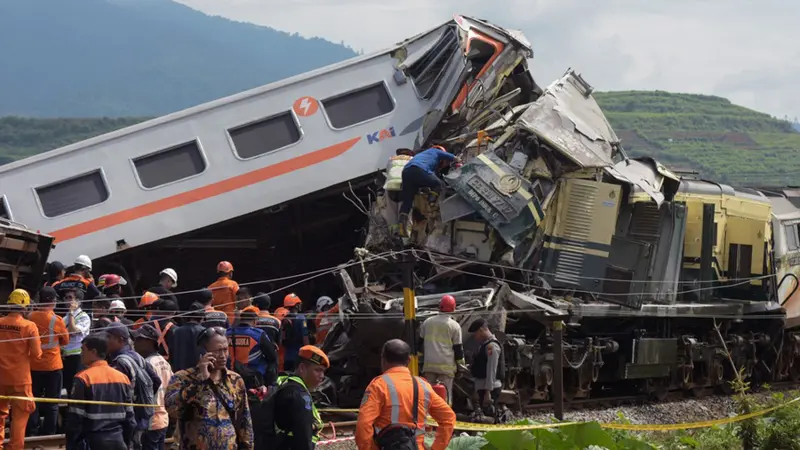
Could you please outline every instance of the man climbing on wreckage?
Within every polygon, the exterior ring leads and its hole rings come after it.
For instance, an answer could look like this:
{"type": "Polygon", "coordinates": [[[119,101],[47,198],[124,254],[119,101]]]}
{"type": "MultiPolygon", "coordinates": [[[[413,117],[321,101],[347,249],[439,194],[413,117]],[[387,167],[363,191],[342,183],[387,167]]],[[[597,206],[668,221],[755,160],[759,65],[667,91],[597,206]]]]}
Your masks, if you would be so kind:
{"type": "Polygon", "coordinates": [[[399,217],[401,234],[409,237],[412,224],[410,214],[416,194],[423,188],[428,188],[436,196],[444,185],[437,173],[449,166],[453,161],[457,161],[457,156],[447,152],[442,146],[437,145],[418,153],[404,166],[402,173],[401,209],[399,217]]]}

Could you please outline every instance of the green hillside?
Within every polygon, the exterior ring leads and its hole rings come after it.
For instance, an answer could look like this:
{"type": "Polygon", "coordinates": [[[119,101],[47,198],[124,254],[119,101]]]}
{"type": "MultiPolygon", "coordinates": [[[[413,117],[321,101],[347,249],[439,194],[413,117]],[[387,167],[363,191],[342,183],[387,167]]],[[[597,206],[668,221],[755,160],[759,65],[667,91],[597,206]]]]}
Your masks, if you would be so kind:
{"type": "MultiPolygon", "coordinates": [[[[628,153],[634,156],[646,155],[654,157],[672,168],[698,171],[705,178],[741,185],[800,185],[800,136],[790,123],[731,103],[721,97],[646,91],[626,91],[594,94],[604,109],[628,153]]],[[[78,141],[144,120],[139,118],[65,119],[39,119],[12,117],[0,118],[0,164],[78,141]]]]}
{"type": "Polygon", "coordinates": [[[797,185],[800,177],[800,135],[790,123],[731,103],[726,99],[713,96],[671,93],[658,91],[621,91],[595,94],[597,100],[606,113],[628,153],[635,156],[646,155],[654,157],[670,167],[698,171],[704,178],[742,185],[797,185]]]}

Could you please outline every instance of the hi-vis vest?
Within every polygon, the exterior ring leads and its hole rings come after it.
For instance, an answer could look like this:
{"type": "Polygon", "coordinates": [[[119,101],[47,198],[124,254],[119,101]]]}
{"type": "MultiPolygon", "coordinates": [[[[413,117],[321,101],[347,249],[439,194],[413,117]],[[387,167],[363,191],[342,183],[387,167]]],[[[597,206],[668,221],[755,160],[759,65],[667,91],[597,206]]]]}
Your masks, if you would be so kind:
{"type": "Polygon", "coordinates": [[[92,281],[81,276],[76,274],[73,274],[57,282],[53,283],[52,287],[56,290],[60,297],[63,295],[62,292],[69,289],[76,289],[81,291],[84,295],[87,293],[89,285],[93,282],[92,281]]]}
{"type": "Polygon", "coordinates": [[[339,305],[337,304],[332,308],[318,315],[316,323],[316,333],[315,338],[317,346],[322,346],[323,342],[334,325],[340,321],[339,314],[339,305]]]}
{"type": "Polygon", "coordinates": [[[48,327],[48,331],[47,335],[40,335],[41,339],[41,349],[46,350],[55,348],[59,347],[59,341],[57,336],[55,333],[55,327],[57,316],[53,313],[49,321],[48,327]],[[45,337],[49,337],[49,342],[45,343],[45,337]]]}
{"type": "Polygon", "coordinates": [[[266,375],[267,363],[259,345],[261,337],[267,333],[258,328],[247,326],[237,326],[227,331],[231,361],[237,361],[260,373],[262,375],[266,375]]]}
{"type": "MultiPolygon", "coordinates": [[[[313,430],[314,434],[312,438],[312,443],[316,444],[319,440],[320,434],[324,424],[318,411],[315,404],[312,402],[311,406],[313,415],[315,422],[313,426],[313,430]]],[[[302,379],[296,376],[283,375],[278,377],[277,382],[277,386],[280,387],[290,380],[300,384],[306,391],[310,395],[307,387],[302,379]]],[[[276,424],[275,426],[276,434],[280,435],[293,436],[292,432],[287,432],[281,429],[276,424]]]]}

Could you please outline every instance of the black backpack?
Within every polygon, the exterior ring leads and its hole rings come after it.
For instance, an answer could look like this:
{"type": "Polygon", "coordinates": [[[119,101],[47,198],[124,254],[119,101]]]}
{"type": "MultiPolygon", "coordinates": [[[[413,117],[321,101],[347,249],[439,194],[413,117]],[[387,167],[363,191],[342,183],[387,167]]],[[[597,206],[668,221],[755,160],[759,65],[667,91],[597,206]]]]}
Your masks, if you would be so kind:
{"type": "Polygon", "coordinates": [[[270,391],[264,399],[257,403],[257,407],[251,409],[251,416],[253,424],[254,434],[254,450],[278,450],[278,438],[275,427],[275,406],[278,393],[290,387],[291,384],[288,379],[282,384],[270,387],[270,391]]]}

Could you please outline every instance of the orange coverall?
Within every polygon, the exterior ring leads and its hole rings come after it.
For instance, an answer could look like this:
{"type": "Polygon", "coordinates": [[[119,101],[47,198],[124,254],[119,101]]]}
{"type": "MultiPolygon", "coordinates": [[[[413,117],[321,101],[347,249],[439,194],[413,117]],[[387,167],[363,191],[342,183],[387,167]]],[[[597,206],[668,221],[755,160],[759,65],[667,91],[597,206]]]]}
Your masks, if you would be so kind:
{"type": "Polygon", "coordinates": [[[390,425],[400,424],[420,430],[417,441],[419,450],[424,450],[423,442],[426,416],[430,414],[438,424],[435,440],[430,450],[445,450],[453,434],[456,416],[446,401],[434,392],[431,386],[424,378],[412,377],[408,367],[398,367],[389,368],[383,375],[374,378],[366,390],[360,406],[355,438],[358,450],[379,450],[373,439],[378,429],[383,429],[390,425]],[[413,392],[412,379],[418,383],[418,423],[413,425],[413,392]],[[398,404],[392,403],[392,397],[396,398],[398,404]],[[428,410],[424,409],[427,402],[428,410]]]}
{"type": "MultiPolygon", "coordinates": [[[[42,353],[39,333],[36,324],[22,317],[20,312],[11,312],[7,316],[0,318],[0,395],[11,396],[32,397],[31,361],[41,359],[42,353]]],[[[0,424],[4,424],[9,414],[9,406],[11,406],[11,440],[9,448],[13,450],[23,450],[25,433],[29,415],[35,410],[35,404],[30,401],[0,399],[0,424]]],[[[0,450],[4,437],[4,427],[0,427],[0,450]]]]}
{"type": "Polygon", "coordinates": [[[317,346],[321,347],[323,342],[331,329],[335,325],[338,320],[339,309],[339,305],[337,304],[329,310],[318,314],[315,324],[316,331],[315,340],[317,346]]]}
{"type": "Polygon", "coordinates": [[[222,277],[207,287],[211,290],[213,296],[212,305],[216,310],[225,312],[228,318],[229,325],[233,325],[235,318],[236,295],[239,290],[239,285],[234,281],[226,277],[222,277]]]}

